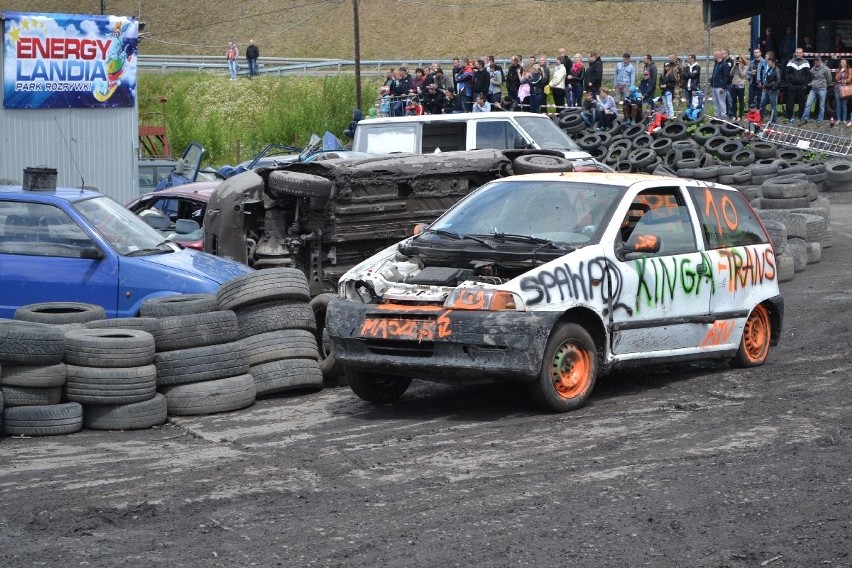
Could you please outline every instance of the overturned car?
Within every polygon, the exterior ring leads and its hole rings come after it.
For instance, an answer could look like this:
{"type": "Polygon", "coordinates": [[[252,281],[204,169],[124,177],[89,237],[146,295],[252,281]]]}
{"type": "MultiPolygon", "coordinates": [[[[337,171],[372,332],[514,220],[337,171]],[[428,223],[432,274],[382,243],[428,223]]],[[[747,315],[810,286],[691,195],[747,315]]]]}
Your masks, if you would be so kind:
{"type": "MultiPolygon", "coordinates": [[[[223,181],[211,195],[204,219],[204,251],[247,264],[257,269],[287,266],[303,270],[308,278],[319,328],[323,327],[325,308],[331,296],[323,294],[336,291],[338,279],[348,270],[387,246],[411,235],[416,224],[431,222],[471,191],[492,180],[520,173],[572,171],[574,163],[557,152],[546,150],[478,150],[425,155],[395,154],[346,160],[332,159],[248,171],[223,181]]],[[[593,162],[583,162],[576,168],[598,170],[601,166],[593,162]]],[[[329,372],[332,361],[324,361],[324,371],[329,372]]]]}

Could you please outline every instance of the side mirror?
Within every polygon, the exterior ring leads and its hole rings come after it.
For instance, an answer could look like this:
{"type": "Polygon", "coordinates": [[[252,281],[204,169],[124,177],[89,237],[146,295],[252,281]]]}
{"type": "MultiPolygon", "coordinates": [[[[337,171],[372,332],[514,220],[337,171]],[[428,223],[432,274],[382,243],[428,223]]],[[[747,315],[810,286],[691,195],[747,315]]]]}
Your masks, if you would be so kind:
{"type": "Polygon", "coordinates": [[[655,235],[637,235],[630,240],[632,241],[624,245],[624,253],[642,253],[647,254],[659,252],[661,247],[661,240],[659,236],[655,235]]]}
{"type": "Polygon", "coordinates": [[[514,149],[525,149],[529,146],[528,145],[525,139],[521,136],[516,136],[514,140],[514,149]]]}
{"type": "Polygon", "coordinates": [[[85,246],[80,249],[80,259],[87,259],[99,261],[105,259],[105,253],[99,248],[95,246],[85,246]]]}

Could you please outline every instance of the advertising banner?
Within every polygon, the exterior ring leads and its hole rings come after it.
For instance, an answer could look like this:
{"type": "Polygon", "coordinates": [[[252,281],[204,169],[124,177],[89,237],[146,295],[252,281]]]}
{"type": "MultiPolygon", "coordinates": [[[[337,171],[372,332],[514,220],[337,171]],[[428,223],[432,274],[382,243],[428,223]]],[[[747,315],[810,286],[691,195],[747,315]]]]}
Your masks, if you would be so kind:
{"type": "Polygon", "coordinates": [[[132,18],[109,16],[65,14],[17,13],[4,12],[5,26],[4,45],[3,108],[33,109],[134,107],[137,84],[137,67],[138,22],[132,18]]]}

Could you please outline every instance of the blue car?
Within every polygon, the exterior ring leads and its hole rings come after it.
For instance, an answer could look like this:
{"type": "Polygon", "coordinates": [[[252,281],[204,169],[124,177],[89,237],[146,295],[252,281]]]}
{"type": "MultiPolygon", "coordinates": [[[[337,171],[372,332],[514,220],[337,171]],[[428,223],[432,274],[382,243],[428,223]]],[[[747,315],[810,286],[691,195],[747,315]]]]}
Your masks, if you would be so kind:
{"type": "Polygon", "coordinates": [[[137,316],[141,303],[146,299],[178,293],[215,293],[220,284],[252,270],[248,266],[197,251],[183,249],[170,241],[116,201],[95,191],[67,188],[44,191],[27,190],[19,186],[0,186],[0,317],[11,318],[18,307],[36,302],[69,301],[85,302],[103,306],[109,317],[137,316]]]}

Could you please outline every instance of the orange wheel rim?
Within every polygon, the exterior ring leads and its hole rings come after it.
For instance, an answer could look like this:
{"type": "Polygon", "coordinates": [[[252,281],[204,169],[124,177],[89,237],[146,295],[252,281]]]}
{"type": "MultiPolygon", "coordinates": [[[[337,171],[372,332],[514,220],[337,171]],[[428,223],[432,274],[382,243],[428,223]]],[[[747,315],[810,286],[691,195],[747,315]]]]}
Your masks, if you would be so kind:
{"type": "Polygon", "coordinates": [[[758,305],[749,317],[745,325],[743,336],[743,344],[746,357],[753,363],[761,362],[766,358],[769,347],[771,335],[771,330],[769,316],[767,309],[762,305],[758,305]]]}
{"type": "Polygon", "coordinates": [[[568,399],[575,398],[586,390],[591,380],[592,361],[589,352],[581,346],[571,343],[564,343],[557,351],[552,360],[550,372],[556,393],[563,398],[568,399]]]}

